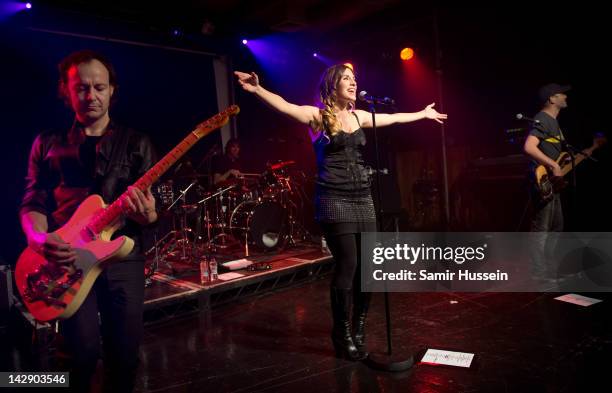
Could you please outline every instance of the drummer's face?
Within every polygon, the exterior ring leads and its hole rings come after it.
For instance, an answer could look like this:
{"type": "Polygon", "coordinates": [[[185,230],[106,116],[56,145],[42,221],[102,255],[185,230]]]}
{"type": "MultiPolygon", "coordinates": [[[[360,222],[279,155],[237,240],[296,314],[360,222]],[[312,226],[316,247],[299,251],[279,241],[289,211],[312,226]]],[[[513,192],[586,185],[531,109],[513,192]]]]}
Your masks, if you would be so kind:
{"type": "Polygon", "coordinates": [[[240,150],[240,146],[236,144],[234,144],[230,147],[229,151],[229,155],[233,157],[238,157],[239,155],[240,150]]]}

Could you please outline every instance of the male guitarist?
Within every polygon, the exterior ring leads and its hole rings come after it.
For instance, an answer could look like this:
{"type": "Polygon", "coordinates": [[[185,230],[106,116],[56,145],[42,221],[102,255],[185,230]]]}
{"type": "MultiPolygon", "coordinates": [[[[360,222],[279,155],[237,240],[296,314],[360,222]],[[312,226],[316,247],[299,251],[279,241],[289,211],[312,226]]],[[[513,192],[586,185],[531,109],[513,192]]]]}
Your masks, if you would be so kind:
{"type": "MultiPolygon", "coordinates": [[[[47,263],[65,267],[75,262],[76,254],[72,247],[52,232],[66,223],[81,202],[89,195],[95,193],[101,195],[106,202],[112,202],[155,163],[154,150],[150,140],[144,135],[111,121],[109,114],[110,104],[117,91],[116,75],[112,64],[101,54],[87,50],[71,53],[59,65],[59,94],[75,114],[74,126],[62,132],[45,132],[37,136],[31,149],[25,192],[20,210],[21,222],[30,248],[45,256],[47,263]]],[[[144,264],[139,237],[143,227],[156,221],[155,200],[149,190],[144,192],[132,187],[121,203],[126,219],[125,227],[114,236],[127,235],[136,241],[133,251],[123,260],[107,267],[98,278],[82,305],[74,315],[62,322],[61,329],[71,361],[70,384],[75,391],[89,391],[91,382],[101,350],[99,341],[102,335],[105,372],[103,390],[116,392],[132,390],[138,362],[138,352],[143,330],[142,321],[144,293],[144,264]]]]}
{"type": "MultiPolygon", "coordinates": [[[[564,149],[564,137],[559,125],[557,118],[561,110],[567,107],[567,97],[566,92],[570,91],[570,86],[562,86],[558,84],[552,83],[539,88],[539,98],[542,106],[540,111],[534,117],[534,122],[524,144],[524,151],[531,159],[531,173],[539,165],[544,165],[552,176],[562,176],[561,167],[556,161],[564,149]]],[[[537,239],[534,247],[533,270],[534,278],[539,279],[550,278],[551,271],[549,262],[556,243],[550,240],[547,232],[562,232],[564,227],[563,210],[559,193],[554,193],[550,199],[543,201],[534,191],[532,199],[535,210],[531,225],[531,231],[540,233],[532,235],[537,239]]]]}

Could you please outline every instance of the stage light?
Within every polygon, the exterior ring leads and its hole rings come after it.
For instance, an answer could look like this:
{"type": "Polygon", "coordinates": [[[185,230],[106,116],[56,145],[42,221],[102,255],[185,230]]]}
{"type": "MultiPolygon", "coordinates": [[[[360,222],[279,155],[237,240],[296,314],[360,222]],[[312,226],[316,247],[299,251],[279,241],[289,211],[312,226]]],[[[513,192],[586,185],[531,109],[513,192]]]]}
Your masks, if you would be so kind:
{"type": "Polygon", "coordinates": [[[403,61],[407,61],[413,58],[414,56],[414,50],[411,48],[403,48],[400,53],[400,57],[403,61]]]}
{"type": "Polygon", "coordinates": [[[27,8],[25,9],[30,9],[32,8],[32,4],[28,2],[29,3],[26,3],[25,7],[27,8]]]}
{"type": "Polygon", "coordinates": [[[313,57],[318,57],[318,55],[315,51],[313,54],[313,57]]]}
{"type": "Polygon", "coordinates": [[[248,44],[248,40],[247,39],[243,39],[242,42],[242,44],[247,45],[248,44]]]}

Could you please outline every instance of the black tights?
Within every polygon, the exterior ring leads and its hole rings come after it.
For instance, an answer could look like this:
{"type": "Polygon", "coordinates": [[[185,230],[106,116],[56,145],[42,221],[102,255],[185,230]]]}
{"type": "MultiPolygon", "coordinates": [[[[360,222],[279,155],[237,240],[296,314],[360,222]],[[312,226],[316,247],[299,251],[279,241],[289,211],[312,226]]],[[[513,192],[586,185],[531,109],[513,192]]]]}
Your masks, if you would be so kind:
{"type": "Polygon", "coordinates": [[[325,235],[328,246],[334,258],[336,265],[332,281],[332,286],[341,289],[360,288],[361,266],[360,262],[361,252],[361,233],[348,233],[350,234],[330,235],[325,235]]]}

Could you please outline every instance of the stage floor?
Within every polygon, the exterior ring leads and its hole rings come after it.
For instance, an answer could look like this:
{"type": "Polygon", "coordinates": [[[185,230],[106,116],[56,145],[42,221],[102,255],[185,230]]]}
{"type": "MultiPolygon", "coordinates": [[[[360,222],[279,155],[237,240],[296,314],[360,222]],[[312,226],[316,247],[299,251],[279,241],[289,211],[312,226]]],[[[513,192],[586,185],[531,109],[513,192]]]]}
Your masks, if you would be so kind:
{"type": "MultiPolygon", "coordinates": [[[[336,359],[330,342],[331,318],[329,306],[329,283],[332,264],[328,256],[315,257],[316,249],[303,249],[300,256],[287,255],[272,263],[273,268],[264,272],[248,272],[238,280],[203,286],[197,283],[197,274],[184,271],[174,284],[169,284],[161,274],[147,291],[147,311],[136,392],[486,392],[565,392],[608,391],[612,352],[612,293],[583,294],[604,300],[587,308],[555,300],[559,293],[390,293],[394,353],[401,359],[420,353],[429,348],[475,353],[474,361],[470,369],[417,363],[407,372],[389,373],[372,370],[362,363],[336,359]],[[172,297],[164,285],[179,285],[181,296],[172,297]]],[[[35,346],[31,344],[31,329],[0,329],[0,370],[56,370],[55,350],[57,342],[53,339],[35,346]]],[[[374,294],[367,330],[367,346],[372,352],[384,352],[387,346],[383,295],[374,294]]]]}
{"type": "MultiPolygon", "coordinates": [[[[514,293],[486,294],[402,293],[390,294],[394,353],[406,357],[429,348],[444,349],[475,353],[473,365],[468,369],[417,364],[410,371],[397,374],[374,371],[362,364],[335,359],[330,340],[329,277],[281,291],[269,293],[214,309],[210,312],[148,326],[142,350],[142,361],[137,390],[141,392],[501,392],[574,392],[607,390],[612,351],[612,297],[608,294],[590,294],[605,301],[589,307],[581,307],[553,299],[560,294],[514,293]]],[[[386,345],[383,295],[375,293],[367,330],[367,345],[373,351],[385,351],[386,345]]]]}

